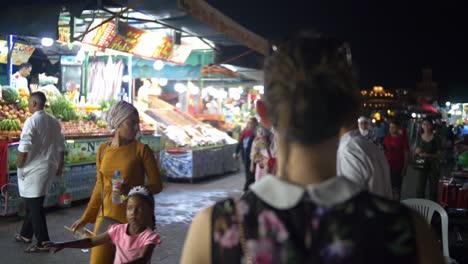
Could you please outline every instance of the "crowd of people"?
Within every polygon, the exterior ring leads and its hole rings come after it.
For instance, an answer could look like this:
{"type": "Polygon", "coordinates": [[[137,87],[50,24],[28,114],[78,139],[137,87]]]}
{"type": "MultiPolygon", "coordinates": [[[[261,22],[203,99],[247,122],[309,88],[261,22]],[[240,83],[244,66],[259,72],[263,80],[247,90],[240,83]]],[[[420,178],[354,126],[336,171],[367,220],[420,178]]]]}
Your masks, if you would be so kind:
{"type": "MultiPolygon", "coordinates": [[[[395,119],[383,120],[372,126],[369,118],[361,115],[355,124],[352,120],[341,127],[339,135],[340,139],[337,151],[337,175],[346,177],[374,194],[399,201],[401,197],[402,185],[413,160],[423,159],[426,165],[414,167],[417,179],[414,198],[427,198],[436,201],[437,197],[437,185],[440,178],[440,164],[445,162],[450,156],[446,157],[442,155],[445,148],[453,148],[454,136],[453,130],[442,121],[437,127],[431,118],[425,118],[419,121],[409,119],[405,122],[412,123],[417,131],[414,137],[410,138],[410,133],[407,126],[403,126],[402,121],[395,119]],[[430,190],[426,197],[426,189],[430,190]]],[[[259,124],[257,118],[253,117],[248,122],[247,127],[242,131],[234,158],[241,156],[246,178],[244,187],[244,191],[248,190],[250,185],[267,175],[276,173],[276,168],[270,169],[268,165],[269,160],[276,159],[275,134],[271,130],[259,124]]]]}
{"type": "MultiPolygon", "coordinates": [[[[245,173],[244,195],[239,199],[226,198],[202,210],[194,217],[183,248],[181,263],[436,263],[443,263],[441,251],[427,223],[414,211],[400,203],[402,183],[411,160],[419,158],[426,160],[420,171],[417,194],[422,197],[428,183],[430,191],[429,198],[434,199],[439,170],[441,146],[438,134],[433,132],[433,125],[430,119],[422,121],[421,132],[414,137],[398,120],[379,122],[372,130],[368,117],[359,117],[359,92],[349,46],[345,42],[308,32],[301,32],[280,45],[266,60],[264,69],[265,81],[265,95],[256,103],[258,118],[251,118],[240,136],[235,158],[242,157],[245,173]],[[410,150],[415,138],[414,151],[410,150]]],[[[94,237],[76,241],[62,242],[49,241],[42,204],[51,175],[60,175],[63,164],[63,141],[56,120],[44,112],[45,96],[39,93],[30,95],[30,109],[34,116],[27,121],[21,137],[19,169],[24,177],[19,177],[20,194],[28,200],[28,215],[21,233],[15,236],[16,242],[31,243],[35,234],[38,244],[26,248],[25,252],[38,252],[59,251],[65,248],[93,248],[90,263],[149,263],[154,247],[162,241],[155,231],[154,195],[162,191],[162,184],[157,163],[150,149],[135,139],[139,129],[138,111],[130,104],[122,101],[112,107],[107,114],[107,121],[114,134],[113,139],[101,145],[98,150],[96,184],[89,203],[82,217],[73,224],[72,230],[77,231],[88,223],[95,223],[94,237]],[[48,138],[32,132],[45,125],[56,133],[56,137],[48,138]],[[119,187],[112,186],[114,171],[121,171],[124,183],[119,187]],[[116,188],[118,195],[127,195],[127,202],[117,204],[112,200],[116,188]],[[29,180],[38,183],[37,179],[46,179],[31,196],[29,180]],[[43,164],[45,169],[40,171],[28,169],[35,162],[43,164]]]]}
{"type": "MultiPolygon", "coordinates": [[[[240,199],[226,199],[200,211],[194,218],[185,242],[181,263],[392,263],[443,263],[442,254],[428,226],[418,214],[400,203],[401,182],[408,166],[408,145],[406,141],[407,133],[401,130],[398,121],[391,121],[388,136],[385,123],[381,123],[371,132],[367,118],[357,118],[360,106],[357,86],[348,45],[342,42],[308,32],[304,32],[293,37],[281,45],[267,58],[264,69],[265,79],[265,94],[263,99],[257,102],[257,113],[264,128],[273,128],[277,169],[253,182],[251,162],[258,154],[258,150],[241,140],[239,149],[243,149],[244,164],[246,168],[247,190],[240,199]]],[[[433,150],[420,145],[417,152],[432,160],[433,150]]],[[[246,140],[246,135],[255,138],[253,120],[243,133],[242,140],[246,140]]],[[[265,132],[261,128],[258,141],[264,142],[265,132]]],[[[433,139],[426,135],[422,139],[426,142],[433,139]]]]}

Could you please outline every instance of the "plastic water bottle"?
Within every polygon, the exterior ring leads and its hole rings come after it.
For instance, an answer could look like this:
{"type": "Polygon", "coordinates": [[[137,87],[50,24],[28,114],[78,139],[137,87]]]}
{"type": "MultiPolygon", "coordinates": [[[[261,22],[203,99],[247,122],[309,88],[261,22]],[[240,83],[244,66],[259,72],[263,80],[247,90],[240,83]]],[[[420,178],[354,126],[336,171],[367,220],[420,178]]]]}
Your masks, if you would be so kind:
{"type": "MultiPolygon", "coordinates": [[[[70,227],[64,226],[64,228],[70,232],[76,239],[79,239],[90,238],[94,236],[94,233],[86,228],[82,228],[78,229],[74,232],[73,231],[70,227]]],[[[80,250],[84,253],[88,253],[89,251],[89,249],[85,248],[80,250]]]]}
{"type": "Polygon", "coordinates": [[[122,202],[120,191],[120,188],[123,182],[121,176],[120,171],[116,170],[112,179],[112,203],[115,204],[122,204],[123,200],[122,202]]]}

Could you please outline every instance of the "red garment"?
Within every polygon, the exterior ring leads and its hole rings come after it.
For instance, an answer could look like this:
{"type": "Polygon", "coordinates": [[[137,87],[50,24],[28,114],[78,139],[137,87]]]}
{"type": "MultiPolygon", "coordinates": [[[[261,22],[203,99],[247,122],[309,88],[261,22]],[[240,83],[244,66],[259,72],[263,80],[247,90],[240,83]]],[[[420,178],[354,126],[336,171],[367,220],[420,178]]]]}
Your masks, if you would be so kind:
{"type": "Polygon", "coordinates": [[[239,142],[241,142],[246,138],[252,137],[254,135],[254,131],[251,129],[247,128],[243,130],[240,136],[239,142]]]}
{"type": "Polygon", "coordinates": [[[385,154],[388,161],[391,169],[399,171],[403,169],[404,165],[404,156],[405,152],[409,152],[409,145],[407,141],[404,136],[400,136],[394,137],[390,135],[384,138],[384,142],[385,154]]]}
{"type": "Polygon", "coordinates": [[[6,184],[8,183],[8,143],[3,141],[0,141],[0,188],[1,188],[6,184]]]}

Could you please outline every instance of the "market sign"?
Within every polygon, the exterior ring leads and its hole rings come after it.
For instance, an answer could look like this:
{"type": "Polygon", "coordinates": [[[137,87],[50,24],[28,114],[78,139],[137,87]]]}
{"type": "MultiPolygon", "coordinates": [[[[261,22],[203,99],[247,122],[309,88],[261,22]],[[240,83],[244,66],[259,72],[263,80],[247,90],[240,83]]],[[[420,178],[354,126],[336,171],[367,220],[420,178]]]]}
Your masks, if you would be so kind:
{"type": "MultiPolygon", "coordinates": [[[[90,32],[84,37],[83,42],[89,44],[102,48],[107,48],[132,54],[138,56],[151,59],[159,59],[168,61],[173,54],[174,45],[171,38],[154,33],[129,26],[122,22],[118,22],[118,28],[113,20],[102,25],[98,28],[90,32]]],[[[91,27],[97,26],[101,22],[95,22],[91,27]]]]}
{"type": "Polygon", "coordinates": [[[168,61],[176,64],[183,65],[191,53],[192,52],[192,48],[188,45],[174,45],[172,55],[166,60],[168,61]]]}
{"type": "MultiPolygon", "coordinates": [[[[31,56],[35,50],[35,48],[21,43],[15,43],[13,50],[12,57],[12,63],[15,65],[19,65],[22,63],[28,62],[31,56]]],[[[0,63],[5,64],[7,64],[8,56],[8,45],[7,41],[1,40],[0,41],[0,63]]]]}

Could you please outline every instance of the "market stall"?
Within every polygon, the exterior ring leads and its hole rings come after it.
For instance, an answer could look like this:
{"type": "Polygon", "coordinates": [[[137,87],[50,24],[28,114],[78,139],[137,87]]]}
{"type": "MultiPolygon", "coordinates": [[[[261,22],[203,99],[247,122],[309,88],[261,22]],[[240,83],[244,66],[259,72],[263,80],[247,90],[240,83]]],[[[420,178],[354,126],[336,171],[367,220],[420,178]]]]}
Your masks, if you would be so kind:
{"type": "Polygon", "coordinates": [[[157,98],[156,96],[150,96],[150,106],[143,112],[157,122],[157,128],[164,138],[165,145],[160,158],[161,167],[169,179],[180,179],[192,182],[205,177],[224,174],[239,170],[239,162],[232,158],[237,142],[225,133],[215,128],[208,124],[204,124],[192,116],[182,111],[178,108],[157,98]]]}
{"type": "MultiPolygon", "coordinates": [[[[100,144],[110,140],[111,135],[103,118],[105,112],[116,100],[106,101],[100,105],[91,104],[82,98],[78,101],[73,90],[67,90],[63,94],[57,89],[55,80],[42,76],[36,89],[47,94],[48,100],[46,111],[53,115],[60,120],[66,141],[65,166],[62,177],[56,179],[52,184],[45,201],[45,206],[60,205],[69,205],[71,201],[81,200],[89,197],[94,187],[96,174],[96,153],[100,144]]],[[[31,116],[27,107],[28,95],[21,90],[17,93],[14,89],[4,85],[2,89],[2,99],[0,103],[0,151],[3,156],[0,166],[0,186],[1,190],[0,205],[0,215],[7,215],[21,212],[23,205],[18,193],[16,170],[18,142],[22,127],[27,118],[31,116]]],[[[142,115],[141,122],[142,142],[149,145],[157,158],[162,146],[161,137],[155,134],[155,128],[146,122],[142,115]]],[[[116,98],[115,93],[112,98],[116,98]]]]}

